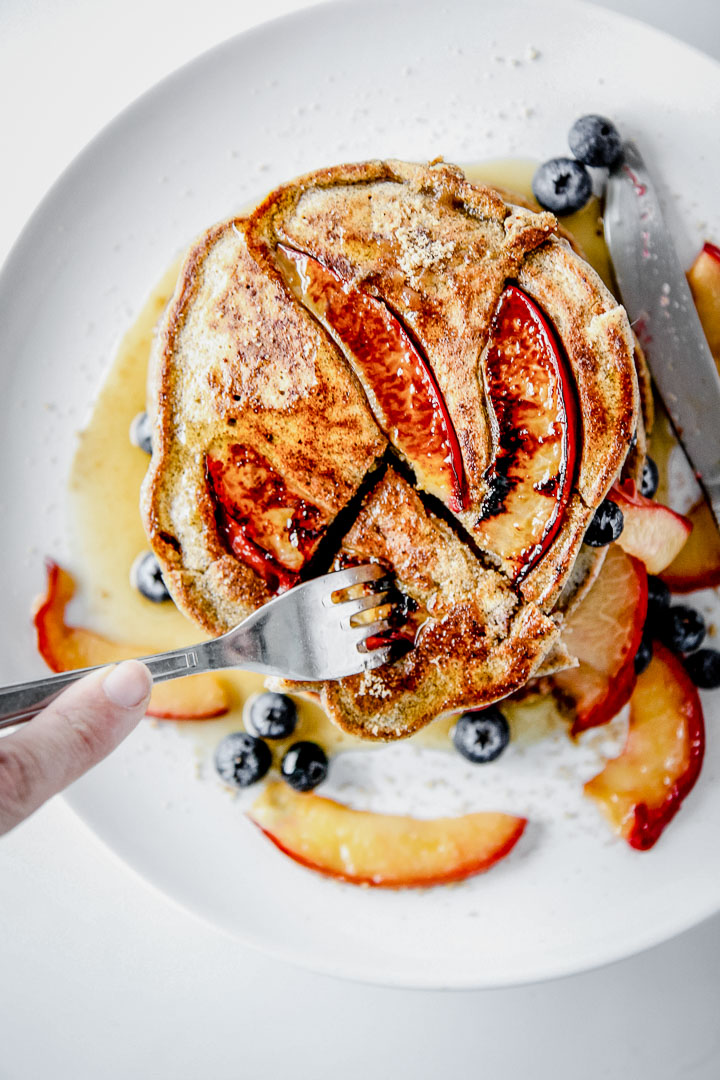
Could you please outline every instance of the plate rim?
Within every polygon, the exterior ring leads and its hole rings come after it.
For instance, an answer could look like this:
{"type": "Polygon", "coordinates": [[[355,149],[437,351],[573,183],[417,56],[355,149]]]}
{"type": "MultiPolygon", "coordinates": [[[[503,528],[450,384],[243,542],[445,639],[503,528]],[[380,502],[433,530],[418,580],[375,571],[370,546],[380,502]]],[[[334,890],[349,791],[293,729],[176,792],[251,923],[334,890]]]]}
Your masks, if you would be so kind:
{"type": "MultiPolygon", "coordinates": [[[[719,910],[714,902],[699,917],[691,916],[667,929],[650,932],[632,949],[602,950],[602,956],[579,967],[567,962],[547,966],[547,971],[524,979],[512,977],[505,981],[497,977],[486,983],[481,978],[446,982],[430,978],[426,981],[415,978],[410,984],[383,971],[381,978],[372,978],[366,972],[349,970],[347,962],[332,964],[312,961],[308,954],[258,941],[224,925],[205,914],[189,901],[176,897],[119,852],[77,805],[72,790],[63,796],[74,814],[102,845],[130,871],[177,906],[243,944],[298,966],[325,974],[377,985],[424,989],[472,989],[526,985],[580,973],[626,959],[683,933],[705,921],[719,910]]],[[[103,140],[113,138],[124,124],[132,123],[135,112],[141,110],[149,98],[170,91],[176,80],[183,81],[191,69],[226,51],[231,53],[238,43],[271,35],[277,25],[300,24],[322,12],[330,12],[337,18],[346,9],[365,7],[362,0],[327,0],[272,19],[220,41],[167,74],[132,100],[93,135],[66,166],[47,190],[11,245],[0,269],[0,301],[5,293],[5,283],[48,202],[84,168],[87,158],[102,148],[103,140]]],[[[694,46],[686,43],[663,30],[649,26],[639,18],[596,6],[583,0],[552,0],[556,7],[583,11],[608,24],[630,23],[645,34],[680,47],[707,62],[720,74],[720,62],[694,46]]],[[[393,0],[393,7],[412,8],[412,3],[393,0]]]]}

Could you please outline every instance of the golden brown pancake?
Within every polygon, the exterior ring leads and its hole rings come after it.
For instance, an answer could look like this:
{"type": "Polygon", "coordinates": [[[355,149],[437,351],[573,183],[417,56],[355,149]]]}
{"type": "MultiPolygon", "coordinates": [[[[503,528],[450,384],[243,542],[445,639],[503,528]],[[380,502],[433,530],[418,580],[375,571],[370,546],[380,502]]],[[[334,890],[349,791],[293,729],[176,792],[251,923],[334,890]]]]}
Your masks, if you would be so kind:
{"type": "Polygon", "coordinates": [[[638,386],[628,319],[596,274],[558,233],[555,218],[506,203],[494,190],[469,184],[454,166],[372,162],[321,170],[273,192],[248,220],[237,219],[213,228],[192,248],[154,346],[148,397],[154,423],[153,456],[141,499],[145,526],[172,595],[182,610],[212,633],[224,632],[283,588],[329,568],[333,557],[380,560],[414,604],[415,649],[367,675],[314,687],[338,726],[372,738],[402,738],[445,711],[483,705],[506,696],[539,673],[573,662],[558,644],[562,610],[591,583],[601,559],[578,559],[584,532],[625,462],[638,422],[638,386]],[[497,465],[503,450],[502,386],[491,385],[501,305],[512,294],[537,313],[557,354],[558,429],[569,446],[574,423],[577,455],[561,466],[546,495],[558,512],[528,556],[494,546],[492,524],[499,520],[509,534],[529,527],[502,487],[498,496],[497,465]],[[384,333],[398,366],[415,363],[418,407],[414,426],[397,414],[407,396],[393,399],[365,361],[384,333]],[[441,402],[426,444],[442,451],[422,458],[428,402],[441,402]]]}

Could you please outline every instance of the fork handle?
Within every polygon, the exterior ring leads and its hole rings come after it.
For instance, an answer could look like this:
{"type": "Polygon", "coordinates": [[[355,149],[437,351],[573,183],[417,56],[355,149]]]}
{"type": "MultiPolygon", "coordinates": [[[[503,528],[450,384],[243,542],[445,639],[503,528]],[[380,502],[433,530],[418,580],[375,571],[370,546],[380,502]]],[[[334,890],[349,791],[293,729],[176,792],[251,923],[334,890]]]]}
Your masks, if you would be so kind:
{"type": "MultiPolygon", "coordinates": [[[[89,673],[109,668],[112,665],[100,665],[56,674],[40,679],[0,688],[0,729],[30,720],[57,698],[63,690],[89,673]]],[[[200,673],[218,665],[212,662],[212,651],[207,647],[212,643],[208,642],[186,648],[139,658],[149,669],[155,683],[194,673],[200,673]]]]}

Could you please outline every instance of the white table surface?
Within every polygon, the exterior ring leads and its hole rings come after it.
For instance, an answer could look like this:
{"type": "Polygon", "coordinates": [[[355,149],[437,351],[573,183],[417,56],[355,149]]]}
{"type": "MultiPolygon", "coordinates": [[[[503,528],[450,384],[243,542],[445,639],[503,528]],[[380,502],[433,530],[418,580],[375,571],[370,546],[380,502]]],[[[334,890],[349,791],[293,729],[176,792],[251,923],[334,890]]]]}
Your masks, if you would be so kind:
{"type": "MultiPolygon", "coordinates": [[[[56,799],[0,844],[0,1080],[115,1078],[191,1080],[207,1077],[386,1078],[401,1073],[414,1078],[483,1076],[489,1078],[667,1080],[716,1080],[720,1074],[720,916],[665,945],[615,966],[558,982],[510,990],[448,993],[378,989],[309,974],[245,949],[170,903],[127,869],[56,799]]],[[[296,0],[205,0],[185,7],[177,0],[0,0],[0,261],[50,183],[96,131],[134,97],[196,53],[256,23],[304,6],[296,0]]],[[[632,14],[720,57],[720,5],[714,0],[606,0],[605,6],[632,14]]]]}

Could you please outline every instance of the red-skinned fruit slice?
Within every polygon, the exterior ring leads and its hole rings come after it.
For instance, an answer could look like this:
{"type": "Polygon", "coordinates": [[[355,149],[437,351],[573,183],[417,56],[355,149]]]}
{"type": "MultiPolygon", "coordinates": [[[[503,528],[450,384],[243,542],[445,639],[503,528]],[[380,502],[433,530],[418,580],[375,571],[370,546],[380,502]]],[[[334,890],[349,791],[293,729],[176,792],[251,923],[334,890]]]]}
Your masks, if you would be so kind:
{"type": "Polygon", "coordinates": [[[278,260],[287,280],[300,300],[321,323],[343,350],[364,389],[376,418],[392,443],[412,465],[421,487],[443,500],[454,512],[463,509],[465,499],[464,468],[459,444],[444,398],[431,369],[403,326],[383,301],[354,287],[313,257],[284,245],[278,245],[278,260]]]}
{"type": "Polygon", "coordinates": [[[250,447],[235,444],[207,456],[206,462],[209,486],[216,503],[218,527],[236,557],[248,565],[265,580],[273,591],[282,592],[297,583],[299,572],[316,549],[327,524],[326,518],[320,509],[289,490],[284,480],[261,454],[250,447]]]}
{"type": "MultiPolygon", "coordinates": [[[[65,621],[65,610],[74,593],[74,581],[70,574],[48,559],[46,592],[39,602],[34,617],[38,650],[49,667],[56,672],[68,671],[97,665],[110,664],[151,654],[155,649],[116,643],[83,627],[69,626],[65,621]]],[[[227,692],[213,674],[202,674],[157,684],[153,689],[147,712],[150,716],[165,719],[204,719],[219,716],[227,712],[229,705],[227,692]]]]}
{"type": "Polygon", "coordinates": [[[563,640],[571,654],[579,659],[579,667],[556,673],[553,678],[555,687],[572,706],[574,714],[572,735],[608,722],[628,703],[635,684],[634,658],[641,640],[647,609],[647,576],[643,563],[627,554],[615,543],[608,548],[604,564],[593,586],[567,620],[563,632],[563,640]]]}
{"type": "Polygon", "coordinates": [[[487,812],[469,814],[459,817],[427,820],[357,811],[331,800],[312,794],[297,793],[281,782],[271,782],[249,810],[249,817],[279,849],[299,863],[322,874],[356,884],[388,888],[423,887],[459,881],[488,869],[511,851],[524,830],[526,819],[507,814],[487,812]]]}
{"type": "Polygon", "coordinates": [[[692,523],[685,517],[639,494],[634,481],[630,479],[611,488],[609,498],[620,506],[623,513],[623,530],[617,542],[627,553],[641,559],[649,573],[657,575],[667,568],[682,550],[692,530],[692,523]]]}
{"type": "Polygon", "coordinates": [[[569,499],[575,474],[578,433],[577,403],[572,373],[552,330],[535,302],[515,286],[508,286],[501,296],[493,320],[490,340],[484,359],[485,382],[497,422],[497,454],[487,476],[493,488],[474,531],[482,545],[502,558],[506,568],[518,580],[527,574],[548,549],[562,523],[563,511],[569,499]]]}
{"type": "Polygon", "coordinates": [[[698,255],[688,273],[688,279],[695,303],[707,340],[716,362],[720,369],[720,247],[707,241],[698,255]]]}
{"type": "MultiPolygon", "coordinates": [[[[663,579],[673,591],[683,593],[698,589],[720,585],[720,533],[707,503],[703,498],[687,514],[693,530],[685,546],[662,574],[663,579]]],[[[707,241],[688,272],[688,279],[703,328],[714,357],[720,370],[720,247],[707,241]]],[[[675,440],[671,437],[668,445],[675,446],[675,440]]]]}
{"type": "Polygon", "coordinates": [[[646,850],[653,846],[695,784],[701,768],[705,743],[703,713],[697,691],[679,660],[662,645],[655,643],[653,657],[648,668],[639,677],[631,699],[629,728],[626,746],[620,756],[608,762],[602,771],[585,785],[585,793],[596,801],[615,831],[635,849],[646,850]]]}
{"type": "Polygon", "coordinates": [[[675,592],[682,593],[720,585],[720,533],[711,511],[706,501],[702,499],[689,511],[688,519],[692,526],[692,531],[688,540],[678,555],[661,575],[666,584],[675,592]]]}

